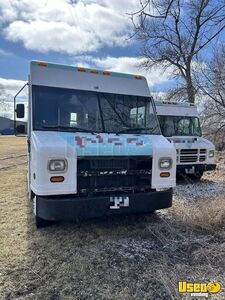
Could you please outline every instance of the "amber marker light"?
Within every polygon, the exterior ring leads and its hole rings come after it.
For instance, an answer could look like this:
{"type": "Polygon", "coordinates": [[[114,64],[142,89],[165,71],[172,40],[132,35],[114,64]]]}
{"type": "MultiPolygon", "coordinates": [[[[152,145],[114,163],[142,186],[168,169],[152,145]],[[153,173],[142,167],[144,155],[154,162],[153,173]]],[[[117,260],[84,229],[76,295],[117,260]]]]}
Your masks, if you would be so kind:
{"type": "Polygon", "coordinates": [[[136,79],[141,80],[142,78],[142,76],[140,75],[136,75],[135,77],[136,79]]]}
{"type": "Polygon", "coordinates": [[[103,70],[103,75],[110,75],[110,72],[106,70],[104,72],[103,70]]]}
{"type": "Polygon", "coordinates": [[[160,178],[161,177],[167,178],[170,177],[170,173],[168,172],[161,172],[160,174],[160,178]]]}
{"type": "Polygon", "coordinates": [[[64,181],[64,177],[62,176],[54,176],[50,178],[50,180],[52,183],[63,182],[64,181]]]}
{"type": "Polygon", "coordinates": [[[78,69],[77,70],[81,72],[86,72],[86,69],[83,67],[78,67],[78,69]]]}
{"type": "Polygon", "coordinates": [[[38,64],[38,65],[43,67],[47,67],[49,65],[45,62],[40,61],[36,63],[38,64]]]}
{"type": "Polygon", "coordinates": [[[90,73],[94,74],[98,74],[99,72],[96,70],[91,70],[90,73]]]}

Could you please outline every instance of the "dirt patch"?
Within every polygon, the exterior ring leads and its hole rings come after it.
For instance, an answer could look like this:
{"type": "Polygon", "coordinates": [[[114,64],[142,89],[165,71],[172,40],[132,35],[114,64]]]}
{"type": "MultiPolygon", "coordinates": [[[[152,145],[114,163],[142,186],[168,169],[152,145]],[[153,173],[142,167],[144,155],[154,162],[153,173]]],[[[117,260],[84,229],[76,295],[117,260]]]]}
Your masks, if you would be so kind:
{"type": "Polygon", "coordinates": [[[36,230],[30,204],[26,198],[26,174],[25,153],[26,143],[24,139],[0,137],[0,163],[4,161],[3,169],[0,169],[1,182],[0,215],[0,237],[1,241],[0,254],[0,299],[134,299],[191,299],[177,294],[179,280],[203,282],[215,280],[220,282],[223,288],[222,292],[210,298],[215,300],[225,299],[225,230],[225,189],[225,180],[224,153],[218,153],[219,168],[214,172],[209,172],[205,174],[201,182],[180,183],[175,190],[173,207],[167,210],[160,211],[152,215],[141,215],[126,217],[117,217],[90,221],[79,224],[64,223],[45,228],[41,230],[36,230]]]}

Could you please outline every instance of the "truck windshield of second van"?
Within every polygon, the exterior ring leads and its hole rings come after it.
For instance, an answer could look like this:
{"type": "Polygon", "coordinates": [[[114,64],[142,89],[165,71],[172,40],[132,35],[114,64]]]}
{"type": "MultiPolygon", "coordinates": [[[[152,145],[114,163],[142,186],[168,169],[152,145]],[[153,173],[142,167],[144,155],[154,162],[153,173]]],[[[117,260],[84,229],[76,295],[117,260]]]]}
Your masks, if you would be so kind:
{"type": "Polygon", "coordinates": [[[160,115],[162,116],[158,116],[162,132],[163,135],[167,137],[178,136],[201,136],[201,130],[200,123],[198,117],[186,116],[166,116],[160,115]]]}

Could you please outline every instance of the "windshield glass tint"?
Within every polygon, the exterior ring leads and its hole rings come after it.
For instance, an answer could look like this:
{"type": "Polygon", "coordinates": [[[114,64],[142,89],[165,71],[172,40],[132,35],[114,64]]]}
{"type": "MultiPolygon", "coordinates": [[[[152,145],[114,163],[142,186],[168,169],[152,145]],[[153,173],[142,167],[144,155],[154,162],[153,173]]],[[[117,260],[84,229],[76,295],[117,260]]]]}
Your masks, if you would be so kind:
{"type": "Polygon", "coordinates": [[[33,110],[33,120],[34,130],[72,130],[76,131],[74,127],[88,131],[99,132],[118,132],[120,131],[127,132],[131,129],[132,132],[143,133],[160,134],[160,131],[150,98],[137,96],[121,95],[68,89],[38,86],[32,86],[33,110]]]}
{"type": "Polygon", "coordinates": [[[176,136],[201,136],[201,131],[199,119],[197,117],[179,116],[158,116],[160,125],[161,127],[162,133],[165,137],[176,136]]]}

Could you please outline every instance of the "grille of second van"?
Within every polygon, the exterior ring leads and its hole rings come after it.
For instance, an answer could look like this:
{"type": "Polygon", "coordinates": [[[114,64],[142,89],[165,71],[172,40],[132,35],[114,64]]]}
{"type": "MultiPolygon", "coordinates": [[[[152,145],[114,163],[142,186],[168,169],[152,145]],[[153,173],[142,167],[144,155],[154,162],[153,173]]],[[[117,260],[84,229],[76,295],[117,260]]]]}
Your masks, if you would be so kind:
{"type": "Polygon", "coordinates": [[[96,157],[91,157],[79,158],[77,162],[77,188],[79,193],[98,192],[106,192],[113,191],[117,192],[130,191],[143,191],[151,188],[152,159],[151,157],[147,156],[136,156],[134,157],[106,157],[102,158],[96,157]]]}
{"type": "Polygon", "coordinates": [[[179,155],[179,159],[180,163],[185,163],[204,162],[206,159],[206,149],[181,149],[180,152],[180,156],[178,151],[177,155],[178,154],[179,155]]]}

